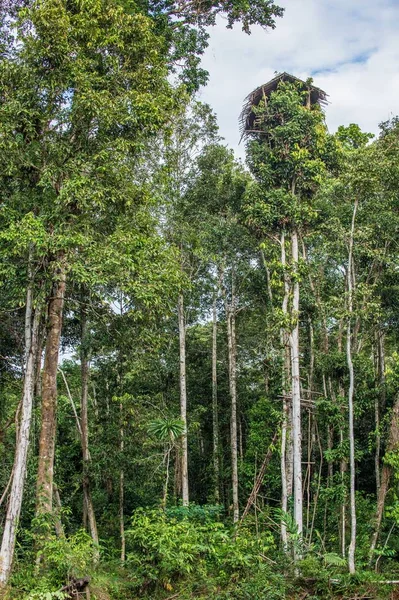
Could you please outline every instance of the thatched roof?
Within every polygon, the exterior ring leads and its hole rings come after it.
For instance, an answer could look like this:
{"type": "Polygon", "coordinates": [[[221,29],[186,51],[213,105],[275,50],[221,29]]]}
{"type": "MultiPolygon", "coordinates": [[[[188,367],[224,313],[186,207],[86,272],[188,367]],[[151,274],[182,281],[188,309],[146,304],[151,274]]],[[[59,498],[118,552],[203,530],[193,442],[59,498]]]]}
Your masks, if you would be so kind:
{"type": "MultiPolygon", "coordinates": [[[[253,111],[253,107],[258,105],[265,97],[269,97],[271,93],[277,89],[279,83],[283,81],[292,83],[296,82],[301,84],[306,88],[308,84],[294,76],[284,72],[279,74],[274,78],[268,82],[260,86],[253,91],[245,98],[243,108],[239,120],[241,135],[241,139],[248,133],[256,131],[256,116],[253,111]]],[[[319,88],[312,85],[309,88],[309,100],[310,104],[319,104],[323,106],[327,104],[327,94],[319,88]]]]}

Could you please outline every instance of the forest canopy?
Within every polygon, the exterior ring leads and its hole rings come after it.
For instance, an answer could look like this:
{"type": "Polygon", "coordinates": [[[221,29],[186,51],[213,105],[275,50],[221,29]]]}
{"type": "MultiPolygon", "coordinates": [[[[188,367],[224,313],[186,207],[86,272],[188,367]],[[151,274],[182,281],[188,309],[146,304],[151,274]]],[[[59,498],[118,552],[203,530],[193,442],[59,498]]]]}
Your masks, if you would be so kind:
{"type": "Polygon", "coordinates": [[[274,30],[284,10],[269,0],[160,0],[3,0],[0,4],[0,332],[0,597],[45,600],[90,597],[100,600],[169,599],[396,598],[398,581],[399,467],[398,323],[399,119],[381,123],[376,137],[353,123],[330,132],[326,126],[327,96],[314,82],[283,73],[248,96],[241,122],[246,161],[239,161],[221,137],[213,108],[199,101],[197,93],[209,77],[201,63],[212,26],[240,27],[246,35],[256,26],[274,30]]]}

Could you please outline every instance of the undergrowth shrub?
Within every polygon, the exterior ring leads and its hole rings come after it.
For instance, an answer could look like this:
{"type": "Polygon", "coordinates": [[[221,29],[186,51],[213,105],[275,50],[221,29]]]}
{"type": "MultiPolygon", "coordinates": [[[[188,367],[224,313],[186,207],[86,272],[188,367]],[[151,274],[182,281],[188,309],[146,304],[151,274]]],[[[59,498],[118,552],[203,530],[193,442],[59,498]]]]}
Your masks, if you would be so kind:
{"type": "Polygon", "coordinates": [[[173,506],[166,509],[165,513],[168,518],[173,518],[177,520],[187,519],[193,521],[203,524],[220,520],[224,511],[224,507],[221,505],[200,505],[192,503],[187,506],[173,506]]]}
{"type": "Polygon", "coordinates": [[[222,589],[218,589],[208,596],[208,600],[285,600],[290,587],[285,576],[271,565],[265,564],[260,564],[255,572],[248,571],[243,579],[238,581],[232,581],[222,589]]]}
{"type": "MultiPolygon", "coordinates": [[[[63,596],[58,590],[73,577],[78,578],[88,575],[93,569],[94,546],[91,537],[82,529],[72,535],[63,537],[50,536],[48,540],[42,541],[39,552],[32,551],[26,554],[25,560],[18,564],[12,578],[12,586],[22,594],[18,597],[24,597],[30,600],[36,599],[45,600],[58,599],[63,596]]],[[[34,548],[34,539],[31,544],[34,548]]]]}
{"type": "Polygon", "coordinates": [[[136,585],[144,589],[162,586],[170,591],[174,584],[183,579],[193,579],[194,574],[197,583],[213,578],[216,586],[224,584],[232,579],[238,580],[244,576],[245,572],[264,562],[266,555],[274,546],[273,537],[268,531],[257,537],[244,530],[231,530],[222,523],[212,518],[197,518],[189,515],[177,517],[159,510],[146,511],[139,508],[133,515],[130,528],[125,532],[128,546],[127,563],[136,585]]]}

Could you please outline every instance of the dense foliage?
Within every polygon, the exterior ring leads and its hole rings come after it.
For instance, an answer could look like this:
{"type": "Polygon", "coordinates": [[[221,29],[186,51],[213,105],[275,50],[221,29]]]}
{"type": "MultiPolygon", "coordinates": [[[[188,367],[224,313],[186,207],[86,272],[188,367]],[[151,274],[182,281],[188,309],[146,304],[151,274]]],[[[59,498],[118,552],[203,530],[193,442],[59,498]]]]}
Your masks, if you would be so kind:
{"type": "Polygon", "coordinates": [[[247,169],[221,141],[212,109],[191,96],[207,79],[200,63],[210,27],[224,14],[228,28],[239,22],[247,34],[254,24],[272,28],[283,10],[268,0],[196,1],[40,0],[0,3],[0,374],[0,533],[0,593],[9,598],[60,599],[68,595],[62,587],[90,576],[91,595],[99,600],[138,598],[208,598],[222,600],[305,598],[388,598],[398,571],[399,476],[398,259],[399,120],[382,123],[376,139],[353,124],[328,133],[320,104],[309,102],[312,82],[282,81],[254,110],[256,127],[246,134],[247,169]]]}

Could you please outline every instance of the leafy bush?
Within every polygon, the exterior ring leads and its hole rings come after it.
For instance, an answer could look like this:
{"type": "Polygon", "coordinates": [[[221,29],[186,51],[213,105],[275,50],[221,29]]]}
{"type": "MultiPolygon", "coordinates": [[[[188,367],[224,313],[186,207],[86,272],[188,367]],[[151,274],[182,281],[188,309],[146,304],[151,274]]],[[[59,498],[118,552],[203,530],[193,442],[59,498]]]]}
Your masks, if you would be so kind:
{"type": "Polygon", "coordinates": [[[234,581],[223,590],[217,591],[207,597],[211,600],[285,600],[290,587],[289,583],[284,575],[271,568],[269,565],[264,564],[259,566],[255,573],[248,573],[246,577],[241,581],[234,581]]]}
{"type": "Polygon", "coordinates": [[[26,600],[63,600],[66,598],[66,594],[60,591],[51,592],[47,591],[46,592],[42,591],[33,591],[27,596],[26,600]]]}
{"type": "Polygon", "coordinates": [[[13,575],[12,582],[15,588],[29,594],[27,598],[31,600],[48,600],[62,598],[57,590],[73,577],[79,578],[93,572],[93,562],[94,548],[92,539],[84,530],[80,530],[68,537],[57,537],[53,535],[44,543],[36,556],[33,553],[27,557],[27,562],[21,563],[13,575]],[[42,566],[39,566],[38,558],[42,560],[42,566]]]}
{"type": "Polygon", "coordinates": [[[166,509],[166,514],[168,518],[173,518],[179,520],[186,519],[200,523],[209,523],[220,519],[220,518],[225,508],[221,505],[200,505],[192,503],[188,506],[176,506],[166,509]]]}
{"type": "Polygon", "coordinates": [[[46,567],[46,571],[51,573],[54,578],[57,582],[63,582],[68,580],[73,577],[79,578],[87,574],[93,567],[93,563],[94,547],[92,539],[84,530],[79,530],[72,536],[58,538],[54,537],[43,545],[42,553],[45,558],[46,567]]]}
{"type": "Polygon", "coordinates": [[[258,537],[239,530],[233,533],[222,523],[208,519],[204,522],[188,516],[176,518],[157,510],[146,511],[139,509],[134,514],[130,528],[126,533],[128,548],[127,560],[132,572],[132,576],[137,586],[144,588],[162,586],[167,589],[172,589],[173,583],[184,578],[189,578],[194,572],[197,583],[212,576],[219,583],[224,583],[232,578],[238,579],[249,569],[262,563],[266,554],[273,546],[273,539],[269,531],[258,537]]]}

